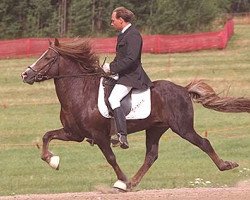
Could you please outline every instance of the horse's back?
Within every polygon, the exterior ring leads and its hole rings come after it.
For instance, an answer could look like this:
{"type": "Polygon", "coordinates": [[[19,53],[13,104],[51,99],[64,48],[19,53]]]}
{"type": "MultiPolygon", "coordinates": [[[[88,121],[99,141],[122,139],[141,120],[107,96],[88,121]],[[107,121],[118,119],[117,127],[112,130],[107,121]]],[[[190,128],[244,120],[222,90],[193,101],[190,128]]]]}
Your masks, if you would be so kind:
{"type": "Polygon", "coordinates": [[[174,95],[180,95],[189,96],[188,90],[184,87],[176,84],[170,81],[166,80],[156,80],[158,81],[154,81],[153,84],[152,92],[157,91],[162,92],[162,94],[171,96],[174,95]]]}

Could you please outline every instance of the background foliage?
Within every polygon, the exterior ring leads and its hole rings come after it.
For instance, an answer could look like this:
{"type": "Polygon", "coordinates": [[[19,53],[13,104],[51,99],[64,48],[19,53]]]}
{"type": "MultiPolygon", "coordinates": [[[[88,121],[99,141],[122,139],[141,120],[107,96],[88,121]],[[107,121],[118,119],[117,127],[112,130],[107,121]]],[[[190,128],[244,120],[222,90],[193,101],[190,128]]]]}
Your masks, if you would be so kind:
{"type": "Polygon", "coordinates": [[[227,12],[248,12],[250,9],[250,0],[160,0],[126,0],[122,1],[116,0],[17,0],[1,0],[0,5],[0,39],[31,37],[86,36],[90,35],[99,36],[106,36],[111,34],[110,25],[110,15],[113,9],[118,6],[124,6],[130,9],[136,14],[137,18],[135,23],[142,32],[150,34],[156,34],[161,33],[165,34],[202,31],[211,29],[213,21],[227,12]]]}

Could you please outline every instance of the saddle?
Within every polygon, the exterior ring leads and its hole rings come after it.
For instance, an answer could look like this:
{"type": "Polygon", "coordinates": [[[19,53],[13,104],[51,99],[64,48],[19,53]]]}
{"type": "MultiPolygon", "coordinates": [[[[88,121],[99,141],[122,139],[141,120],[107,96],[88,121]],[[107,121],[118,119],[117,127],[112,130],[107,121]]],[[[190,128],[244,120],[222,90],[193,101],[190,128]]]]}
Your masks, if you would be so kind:
{"type": "MultiPolygon", "coordinates": [[[[126,119],[129,120],[140,119],[144,119],[148,117],[151,111],[151,92],[149,87],[148,89],[144,90],[132,89],[129,94],[124,97],[121,102],[121,106],[126,116],[126,119]]],[[[110,77],[101,77],[100,82],[98,94],[98,108],[101,115],[106,118],[110,118],[113,119],[113,112],[111,108],[110,104],[108,100],[109,96],[117,81],[114,78],[110,77]]]]}

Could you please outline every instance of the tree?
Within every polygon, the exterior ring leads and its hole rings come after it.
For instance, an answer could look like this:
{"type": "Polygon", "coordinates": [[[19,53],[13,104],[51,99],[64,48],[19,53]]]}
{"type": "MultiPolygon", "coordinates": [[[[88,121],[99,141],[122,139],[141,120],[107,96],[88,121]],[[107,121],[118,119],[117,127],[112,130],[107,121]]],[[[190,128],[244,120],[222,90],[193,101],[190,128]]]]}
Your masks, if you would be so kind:
{"type": "Polygon", "coordinates": [[[250,5],[250,0],[159,0],[126,0],[122,1],[118,0],[17,0],[0,0],[0,38],[42,37],[55,37],[59,36],[63,37],[90,36],[107,36],[114,35],[114,31],[110,26],[110,18],[112,10],[119,6],[123,6],[133,11],[136,15],[136,19],[133,23],[144,33],[149,34],[159,34],[188,33],[192,32],[209,30],[215,19],[225,11],[230,12],[231,10],[235,12],[249,11],[250,5]]]}
{"type": "Polygon", "coordinates": [[[65,36],[68,30],[68,14],[69,10],[70,0],[58,0],[58,9],[59,25],[60,23],[59,28],[59,32],[61,37],[65,36]]]}
{"type": "Polygon", "coordinates": [[[23,1],[7,0],[1,0],[0,7],[0,38],[5,38],[22,37],[25,25],[26,18],[25,14],[27,11],[28,6],[27,1],[21,0],[23,1]]]}
{"type": "Polygon", "coordinates": [[[110,35],[111,32],[110,27],[110,16],[113,9],[118,6],[129,5],[132,7],[129,3],[125,2],[119,3],[119,0],[83,0],[85,1],[79,0],[75,0],[71,2],[70,15],[70,28],[69,35],[74,36],[81,36],[90,35],[95,36],[106,35],[110,35]]]}
{"type": "Polygon", "coordinates": [[[27,0],[28,4],[27,6],[28,6],[27,16],[25,30],[23,31],[25,36],[27,37],[31,37],[35,35],[37,37],[52,37],[59,36],[60,30],[58,26],[59,22],[59,17],[57,13],[58,8],[58,4],[53,4],[52,5],[50,1],[38,0],[30,0],[32,1],[27,0]]]}
{"type": "Polygon", "coordinates": [[[69,11],[69,28],[68,35],[72,36],[76,36],[89,35],[91,32],[91,0],[83,0],[85,1],[79,0],[73,0],[72,2],[71,0],[71,5],[69,11]]]}
{"type": "Polygon", "coordinates": [[[152,17],[153,25],[154,23],[153,33],[161,33],[165,34],[174,33],[184,33],[189,32],[202,31],[207,30],[219,14],[222,9],[219,4],[221,0],[174,0],[176,1],[170,0],[156,0],[156,8],[152,17]]]}
{"type": "Polygon", "coordinates": [[[230,12],[250,12],[250,0],[231,0],[230,12]]]}
{"type": "Polygon", "coordinates": [[[58,35],[57,25],[58,23],[58,18],[56,14],[56,6],[51,5],[50,1],[38,0],[18,0],[20,1],[12,0],[1,0],[0,7],[0,38],[10,38],[33,37],[41,37],[58,35]]]}

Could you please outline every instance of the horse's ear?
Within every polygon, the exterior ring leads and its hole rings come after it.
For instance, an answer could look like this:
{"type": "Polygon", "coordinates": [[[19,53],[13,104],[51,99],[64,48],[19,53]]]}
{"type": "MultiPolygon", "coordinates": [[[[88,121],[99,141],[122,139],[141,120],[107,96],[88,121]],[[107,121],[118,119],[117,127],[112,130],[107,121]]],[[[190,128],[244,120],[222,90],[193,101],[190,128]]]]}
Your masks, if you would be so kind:
{"type": "Polygon", "coordinates": [[[56,37],[54,43],[55,46],[59,46],[59,41],[56,37]]]}
{"type": "Polygon", "coordinates": [[[49,39],[48,38],[49,44],[50,47],[52,44],[51,40],[49,39]]]}

